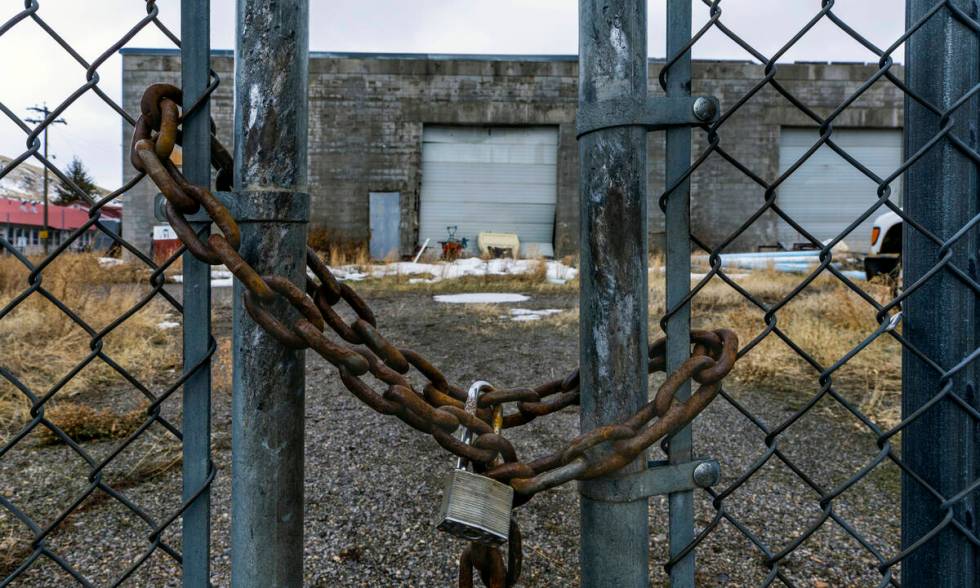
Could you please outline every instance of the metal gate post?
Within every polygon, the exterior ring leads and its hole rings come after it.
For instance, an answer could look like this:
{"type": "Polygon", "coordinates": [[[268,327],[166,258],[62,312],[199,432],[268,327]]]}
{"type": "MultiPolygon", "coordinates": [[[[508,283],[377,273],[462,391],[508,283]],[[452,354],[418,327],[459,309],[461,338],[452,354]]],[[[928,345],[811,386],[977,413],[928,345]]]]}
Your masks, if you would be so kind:
{"type": "MultiPolygon", "coordinates": [[[[238,0],[235,63],[235,167],[236,215],[242,227],[241,256],[261,273],[284,275],[305,290],[308,201],[307,189],[308,75],[308,0],[238,0]]],[[[304,386],[304,353],[284,347],[254,322],[244,310],[242,285],[236,281],[234,295],[234,367],[232,421],[232,585],[239,588],[298,588],[303,584],[304,386]]],[[[281,317],[294,312],[281,299],[269,309],[281,317]]]]}
{"type": "MultiPolygon", "coordinates": [[[[646,129],[642,126],[624,126],[594,131],[580,138],[580,223],[581,279],[580,376],[582,433],[633,415],[647,400],[647,250],[646,129]]],[[[579,118],[586,109],[596,110],[601,102],[624,99],[645,102],[648,93],[646,0],[580,0],[580,47],[579,118]]],[[[581,584],[584,588],[613,586],[645,588],[649,585],[648,558],[648,498],[619,503],[598,501],[581,494],[581,584]]],[[[629,474],[646,469],[646,454],[618,473],[629,474]]],[[[581,483],[580,491],[605,484],[605,478],[581,483]]]]}
{"type": "MultiPolygon", "coordinates": [[[[210,579],[210,490],[206,489],[194,498],[199,489],[207,483],[211,466],[210,452],[211,370],[209,361],[198,369],[184,384],[182,406],[183,459],[182,464],[182,501],[193,499],[183,514],[182,523],[183,586],[187,588],[209,586],[210,579]]],[[[184,312],[183,330],[184,370],[190,370],[207,358],[212,351],[210,316],[211,307],[210,264],[197,260],[190,252],[182,255],[183,273],[182,301],[184,312]]],[[[183,108],[185,113],[208,88],[210,64],[210,0],[181,3],[181,74],[183,94],[183,108]]],[[[195,112],[190,112],[183,120],[183,173],[191,183],[210,186],[210,104],[206,99],[195,112]]],[[[200,236],[206,238],[210,231],[210,222],[195,222],[191,225],[200,236]]]]}
{"type": "MultiPolygon", "coordinates": [[[[975,410],[980,410],[980,359],[964,360],[979,349],[978,293],[952,271],[952,263],[977,284],[980,252],[976,225],[946,247],[942,248],[905,223],[904,240],[904,280],[907,288],[939,264],[945,265],[919,289],[912,291],[903,305],[903,333],[930,362],[907,350],[903,353],[903,416],[908,417],[939,395],[947,395],[908,424],[902,434],[902,459],[909,469],[902,476],[902,545],[906,550],[938,529],[938,534],[920,545],[902,563],[902,582],[908,586],[960,587],[980,585],[980,554],[967,535],[980,533],[980,494],[976,487],[962,495],[980,476],[980,437],[976,420],[950,397],[955,395],[975,410]],[[908,473],[912,472],[948,500],[961,495],[946,505],[908,473]]],[[[941,239],[949,240],[979,213],[978,164],[955,146],[951,137],[956,137],[977,154],[980,122],[980,98],[976,95],[949,112],[949,122],[910,98],[906,98],[906,150],[908,158],[939,134],[945,125],[952,124],[952,131],[910,168],[906,176],[905,213],[941,239]]],[[[977,22],[980,5],[976,0],[908,0],[907,23],[911,26],[939,4],[946,4],[906,43],[907,81],[912,91],[946,112],[980,82],[980,35],[952,16],[950,6],[977,22]]]]}
{"type": "MultiPolygon", "coordinates": [[[[667,369],[669,374],[678,369],[690,356],[690,303],[682,304],[690,289],[691,261],[690,230],[690,178],[682,180],[667,196],[665,216],[666,248],[667,369]]],[[[669,531],[670,553],[672,559],[694,540],[693,490],[669,494],[669,531]]],[[[691,166],[692,132],[690,127],[675,127],[666,130],[666,156],[665,183],[668,189],[679,181],[691,166]]],[[[667,58],[673,58],[691,40],[692,0],[667,0],[667,58]]],[[[687,52],[671,65],[666,77],[666,93],[668,97],[691,96],[691,51],[687,52]]],[[[669,441],[668,456],[671,464],[689,462],[692,458],[693,435],[690,425],[678,431],[669,441]]],[[[695,558],[692,550],[688,555],[676,562],[670,569],[670,585],[674,588],[694,588],[695,558]]],[[[680,400],[689,399],[692,387],[688,380],[677,392],[675,397],[680,400]]]]}

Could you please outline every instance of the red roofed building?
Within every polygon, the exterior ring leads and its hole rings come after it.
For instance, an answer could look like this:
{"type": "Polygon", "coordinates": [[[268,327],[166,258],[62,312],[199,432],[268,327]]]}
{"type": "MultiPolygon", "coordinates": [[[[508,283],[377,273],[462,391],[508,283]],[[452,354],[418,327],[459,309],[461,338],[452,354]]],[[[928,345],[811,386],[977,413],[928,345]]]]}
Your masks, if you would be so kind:
{"type": "MultiPolygon", "coordinates": [[[[0,236],[21,252],[29,254],[41,252],[43,247],[40,236],[44,225],[44,207],[43,202],[0,195],[0,236]]],[[[50,231],[51,246],[57,247],[77,229],[89,221],[89,207],[79,202],[64,206],[52,204],[48,206],[48,223],[50,231]]],[[[106,249],[112,240],[93,225],[70,245],[72,250],[106,249]]],[[[122,206],[110,203],[100,209],[100,222],[109,230],[119,234],[122,217],[122,206]]]]}

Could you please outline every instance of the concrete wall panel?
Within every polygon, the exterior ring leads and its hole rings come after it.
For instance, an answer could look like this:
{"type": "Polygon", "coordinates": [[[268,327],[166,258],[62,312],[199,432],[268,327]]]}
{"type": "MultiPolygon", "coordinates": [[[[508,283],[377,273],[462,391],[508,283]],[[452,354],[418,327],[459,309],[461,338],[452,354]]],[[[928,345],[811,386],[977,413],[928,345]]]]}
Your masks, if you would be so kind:
{"type": "MultiPolygon", "coordinates": [[[[402,209],[400,235],[401,254],[410,254],[417,243],[422,130],[424,124],[495,125],[559,125],[558,192],[555,245],[558,256],[576,254],[578,238],[578,156],[574,127],[577,98],[577,59],[567,56],[469,56],[312,53],[310,71],[310,177],[313,225],[345,240],[368,240],[370,192],[400,192],[402,209]]],[[[717,95],[725,112],[745,96],[751,96],[720,130],[718,146],[753,173],[748,177],[718,153],[713,153],[692,178],[692,221],[695,234],[710,245],[726,241],[742,222],[765,204],[766,186],[778,177],[780,127],[819,125],[767,82],[764,66],[745,62],[699,61],[694,64],[693,92],[717,95]]],[[[875,64],[780,64],[775,78],[782,88],[818,117],[826,117],[877,73],[875,64]]],[[[887,80],[879,80],[835,120],[835,128],[899,128],[903,117],[903,94],[887,80]]],[[[128,49],[123,51],[123,95],[125,107],[135,113],[142,90],[152,82],[179,81],[179,59],[173,51],[128,49]]],[[[142,249],[149,250],[153,189],[145,180],[127,196],[125,234],[142,249]]],[[[663,134],[651,134],[649,141],[650,222],[651,248],[663,243],[663,216],[657,203],[664,190],[663,134]]],[[[231,146],[231,52],[216,52],[214,67],[224,81],[216,93],[212,108],[222,139],[231,146]]],[[[776,242],[776,221],[768,212],[732,243],[731,248],[744,250],[776,242]]],[[[657,78],[662,64],[650,62],[651,95],[661,95],[657,78]]],[[[695,156],[710,146],[706,132],[695,131],[695,156]]],[[[134,171],[124,162],[124,177],[131,178],[134,171]]],[[[131,128],[123,128],[124,143],[128,145],[131,128]]],[[[893,69],[901,77],[901,66],[893,69]]]]}

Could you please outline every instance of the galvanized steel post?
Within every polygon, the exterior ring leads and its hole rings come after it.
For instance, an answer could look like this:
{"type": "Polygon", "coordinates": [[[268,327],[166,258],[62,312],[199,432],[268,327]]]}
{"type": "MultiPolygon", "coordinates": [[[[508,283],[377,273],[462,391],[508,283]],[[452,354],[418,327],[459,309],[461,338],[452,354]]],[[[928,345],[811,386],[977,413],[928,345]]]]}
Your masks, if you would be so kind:
{"type": "MultiPolygon", "coordinates": [[[[305,285],[305,249],[307,229],[308,0],[238,0],[235,63],[235,186],[242,237],[240,254],[261,273],[286,276],[303,289],[305,285]]],[[[304,352],[287,349],[250,319],[243,307],[244,288],[236,282],[234,296],[234,339],[232,507],[232,585],[241,588],[298,588],[303,582],[304,389],[304,352]]],[[[294,312],[282,299],[269,308],[280,317],[294,312]]]]}
{"type": "MultiPolygon", "coordinates": [[[[600,129],[580,137],[580,244],[582,272],[580,298],[581,428],[583,432],[632,416],[647,400],[647,249],[646,130],[642,125],[600,129]]],[[[646,0],[580,0],[579,113],[604,101],[624,98],[643,103],[648,95],[646,0]]],[[[621,503],[597,501],[581,495],[581,584],[584,588],[614,586],[633,588],[648,587],[648,498],[621,503]]],[[[646,468],[646,455],[642,455],[634,462],[616,475],[635,473],[646,468]]],[[[582,483],[585,487],[604,484],[601,479],[582,483]]]]}
{"type": "MultiPolygon", "coordinates": [[[[976,418],[950,398],[953,394],[975,411],[980,410],[980,358],[976,357],[980,341],[977,284],[980,261],[980,240],[975,226],[946,247],[938,245],[906,222],[904,229],[904,281],[907,288],[940,263],[946,264],[903,303],[903,334],[927,360],[907,349],[903,355],[903,415],[908,418],[940,394],[947,395],[910,422],[902,433],[902,460],[908,467],[902,483],[902,545],[906,550],[940,527],[938,534],[924,542],[902,562],[901,579],[908,586],[960,587],[980,585],[980,558],[976,544],[970,541],[980,533],[980,493],[974,485],[980,475],[980,435],[976,418]],[[948,500],[960,496],[947,504],[911,476],[910,471],[948,500]],[[951,263],[966,274],[966,281],[952,270],[951,263]]],[[[908,0],[907,23],[912,25],[940,4],[947,4],[906,42],[907,79],[910,89],[945,113],[933,112],[912,98],[906,97],[906,151],[909,158],[949,125],[952,131],[911,166],[906,176],[905,211],[910,218],[944,241],[954,236],[980,213],[977,159],[953,145],[954,136],[975,154],[980,150],[980,97],[975,92],[967,101],[956,104],[980,83],[980,34],[952,15],[951,8],[958,9],[975,24],[980,14],[978,0],[908,0]]]]}
{"type": "MultiPolygon", "coordinates": [[[[210,449],[211,377],[210,362],[206,361],[184,384],[182,406],[183,459],[182,464],[182,500],[194,499],[183,513],[182,524],[183,586],[190,588],[210,585],[210,490],[205,490],[194,498],[196,493],[207,483],[211,468],[210,449]]],[[[210,320],[211,303],[210,264],[199,261],[188,251],[182,257],[184,282],[182,287],[184,371],[192,369],[206,359],[212,351],[210,320]]],[[[210,41],[209,0],[181,3],[181,73],[184,107],[185,113],[208,88],[210,64],[210,41]]],[[[190,182],[201,185],[210,185],[210,109],[208,101],[204,101],[196,111],[187,113],[183,121],[183,173],[190,182]]],[[[196,222],[191,225],[205,239],[210,231],[210,222],[196,222]]]]}
{"type": "MultiPolygon", "coordinates": [[[[683,303],[690,289],[691,261],[690,228],[690,178],[683,179],[691,163],[692,129],[682,126],[666,130],[666,159],[665,182],[667,189],[674,188],[667,194],[665,217],[666,241],[666,306],[669,315],[666,323],[668,372],[676,371],[690,356],[690,303],[683,303]]],[[[694,538],[693,490],[669,494],[669,536],[671,557],[677,556],[694,538]]],[[[667,57],[672,59],[691,39],[692,5],[691,0],[667,0],[667,57]]],[[[666,93],[668,97],[691,96],[691,52],[688,51],[671,65],[666,77],[666,93]]],[[[693,436],[690,424],[669,439],[668,457],[671,464],[689,462],[692,458],[693,436]]],[[[673,565],[670,571],[671,588],[694,588],[695,557],[693,551],[673,565]]],[[[689,399],[691,392],[691,382],[685,382],[678,390],[675,397],[680,400],[689,399]]]]}

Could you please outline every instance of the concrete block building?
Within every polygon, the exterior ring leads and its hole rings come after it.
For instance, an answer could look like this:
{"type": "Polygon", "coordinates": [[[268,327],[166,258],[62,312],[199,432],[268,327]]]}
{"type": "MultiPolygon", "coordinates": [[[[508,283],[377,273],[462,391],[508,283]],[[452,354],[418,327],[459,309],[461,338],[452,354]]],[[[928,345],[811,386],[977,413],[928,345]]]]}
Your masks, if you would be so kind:
{"type": "MultiPolygon", "coordinates": [[[[576,56],[365,54],[312,52],[310,58],[309,176],[311,197],[311,228],[339,240],[371,243],[373,252],[408,255],[424,240],[445,240],[450,225],[472,242],[480,232],[516,233],[530,255],[574,255],[578,248],[578,152],[575,134],[578,65],[576,56]]],[[[716,95],[724,111],[753,94],[719,131],[720,146],[756,178],[713,153],[692,178],[692,222],[696,236],[711,244],[725,239],[764,203],[767,183],[772,183],[818,140],[817,123],[764,81],[763,65],[733,61],[695,61],[692,92],[716,95]]],[[[877,200],[877,185],[825,146],[776,190],[776,203],[819,238],[829,238],[845,227],[877,200]]],[[[885,79],[877,81],[835,120],[834,141],[882,178],[899,166],[902,156],[903,93],[885,79]]],[[[779,65],[776,78],[790,94],[820,116],[827,116],[876,73],[877,65],[854,63],[800,63],[779,65]]],[[[179,83],[179,55],[171,50],[123,49],[123,101],[134,112],[144,88],[154,82],[179,83]]],[[[649,224],[651,248],[662,248],[664,224],[658,201],[664,189],[664,134],[649,134],[649,224]]],[[[779,245],[790,247],[802,240],[797,231],[768,212],[728,248],[732,251],[779,245]]],[[[222,79],[211,108],[222,139],[230,146],[232,138],[233,53],[216,51],[212,65],[222,79]]],[[[128,196],[125,236],[149,251],[152,228],[152,187],[146,179],[128,196]]],[[[867,249],[870,219],[845,240],[852,249],[867,249]]],[[[663,63],[653,60],[649,63],[650,95],[662,94],[657,79],[663,63]]],[[[708,146],[707,134],[695,131],[695,156],[708,146]]],[[[131,128],[124,124],[122,141],[128,145],[131,128]]],[[[124,176],[131,179],[133,173],[124,156],[124,176]]],[[[900,186],[892,186],[893,199],[900,200],[900,186]]]]}

